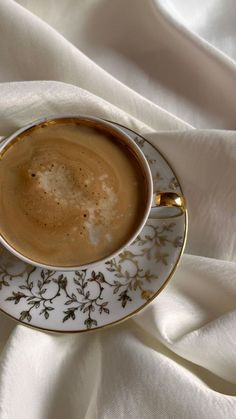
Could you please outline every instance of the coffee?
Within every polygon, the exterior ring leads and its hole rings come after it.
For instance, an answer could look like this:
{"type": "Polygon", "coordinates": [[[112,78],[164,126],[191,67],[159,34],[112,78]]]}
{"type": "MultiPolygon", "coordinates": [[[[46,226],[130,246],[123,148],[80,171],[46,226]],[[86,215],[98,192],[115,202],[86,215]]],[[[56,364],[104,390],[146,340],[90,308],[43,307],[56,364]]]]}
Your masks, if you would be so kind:
{"type": "Polygon", "coordinates": [[[70,267],[94,262],[104,258],[116,251],[128,240],[142,221],[147,199],[147,186],[143,170],[132,150],[112,133],[100,126],[94,127],[89,123],[68,119],[60,119],[36,126],[20,134],[2,153],[0,163],[0,232],[3,238],[16,250],[23,255],[39,263],[50,265],[70,267]]]}

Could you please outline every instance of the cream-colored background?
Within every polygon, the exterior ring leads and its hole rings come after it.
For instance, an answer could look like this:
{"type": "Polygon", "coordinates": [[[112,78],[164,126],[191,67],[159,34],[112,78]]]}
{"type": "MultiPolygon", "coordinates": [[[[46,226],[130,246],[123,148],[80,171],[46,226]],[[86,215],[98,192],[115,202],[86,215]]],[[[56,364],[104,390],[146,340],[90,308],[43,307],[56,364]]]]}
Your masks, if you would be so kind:
{"type": "Polygon", "coordinates": [[[116,120],[149,137],[171,161],[180,179],[189,203],[190,227],[186,253],[177,272],[168,286],[151,306],[132,320],[106,331],[88,335],[54,336],[25,328],[0,315],[0,419],[7,419],[153,419],[234,419],[236,415],[236,215],[236,115],[236,40],[236,10],[234,0],[80,0],[0,0],[0,135],[4,136],[31,120],[50,114],[61,113],[85,113],[116,120]]]}

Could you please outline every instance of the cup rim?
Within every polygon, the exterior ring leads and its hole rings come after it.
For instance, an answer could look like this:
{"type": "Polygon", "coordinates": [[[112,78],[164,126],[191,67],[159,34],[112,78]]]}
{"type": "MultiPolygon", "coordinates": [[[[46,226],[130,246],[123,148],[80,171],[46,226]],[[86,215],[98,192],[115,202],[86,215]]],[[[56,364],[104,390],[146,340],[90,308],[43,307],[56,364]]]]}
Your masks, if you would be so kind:
{"type": "Polygon", "coordinates": [[[145,174],[148,188],[146,207],[142,218],[139,224],[130,238],[121,246],[116,250],[104,258],[84,264],[69,266],[57,266],[38,262],[22,254],[7,242],[0,232],[0,243],[15,256],[27,263],[44,269],[60,271],[72,271],[92,268],[100,264],[106,263],[109,260],[117,256],[123,249],[127,247],[135,240],[142,230],[149,216],[152,204],[153,194],[153,182],[150,168],[146,158],[141,150],[132,138],[120,128],[114,125],[110,122],[101,118],[89,115],[77,114],[64,114],[60,115],[51,115],[37,119],[27,124],[15,131],[4,139],[3,143],[0,146],[0,155],[6,147],[8,145],[19,135],[28,130],[39,125],[50,121],[64,119],[76,119],[82,121],[87,121],[96,123],[105,128],[109,128],[115,135],[117,134],[116,138],[122,137],[135,152],[139,162],[141,164],[145,174]]]}

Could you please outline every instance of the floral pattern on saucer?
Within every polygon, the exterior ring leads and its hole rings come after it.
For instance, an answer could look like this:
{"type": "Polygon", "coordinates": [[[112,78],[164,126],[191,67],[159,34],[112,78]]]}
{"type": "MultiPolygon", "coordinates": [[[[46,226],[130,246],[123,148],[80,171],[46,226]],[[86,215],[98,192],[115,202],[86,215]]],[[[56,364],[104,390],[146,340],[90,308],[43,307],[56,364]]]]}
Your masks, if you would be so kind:
{"type": "MultiPolygon", "coordinates": [[[[186,213],[181,216],[171,219],[153,220],[149,219],[141,233],[134,242],[115,258],[105,263],[97,265],[95,269],[87,269],[71,272],[58,272],[31,266],[21,261],[9,253],[5,248],[1,248],[0,259],[0,309],[17,320],[29,325],[39,328],[57,332],[79,332],[97,328],[121,321],[138,311],[154,298],[171,275],[177,264],[183,249],[186,232],[186,213]]],[[[158,151],[142,137],[126,128],[121,128],[136,141],[146,156],[152,172],[155,191],[168,190],[181,191],[180,186],[172,170],[166,161],[158,151]]]]}

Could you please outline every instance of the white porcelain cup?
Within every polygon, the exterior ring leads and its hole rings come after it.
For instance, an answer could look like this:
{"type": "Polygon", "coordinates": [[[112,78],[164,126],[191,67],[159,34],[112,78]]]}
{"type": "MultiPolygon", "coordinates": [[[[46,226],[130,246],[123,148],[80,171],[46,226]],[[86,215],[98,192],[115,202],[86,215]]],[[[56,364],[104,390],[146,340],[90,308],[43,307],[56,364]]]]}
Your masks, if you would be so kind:
{"type": "Polygon", "coordinates": [[[81,124],[101,129],[103,131],[113,135],[116,139],[129,147],[135,154],[143,170],[146,180],[148,190],[147,197],[140,223],[139,224],[128,241],[124,242],[121,247],[114,252],[104,258],[88,264],[68,267],[48,265],[40,263],[21,253],[11,246],[0,233],[0,243],[10,251],[13,255],[30,264],[53,270],[61,270],[66,271],[83,269],[94,266],[100,263],[103,263],[119,254],[124,248],[128,246],[134,241],[141,231],[146,223],[148,218],[158,218],[167,219],[181,215],[186,211],[185,197],[172,191],[163,191],[156,193],[153,190],[153,181],[151,171],[147,160],[142,151],[131,137],[119,128],[111,123],[96,117],[77,115],[59,115],[40,119],[29,124],[19,129],[2,141],[0,148],[0,154],[13,143],[20,134],[34,127],[56,123],[59,120],[77,121],[81,124]]]}

